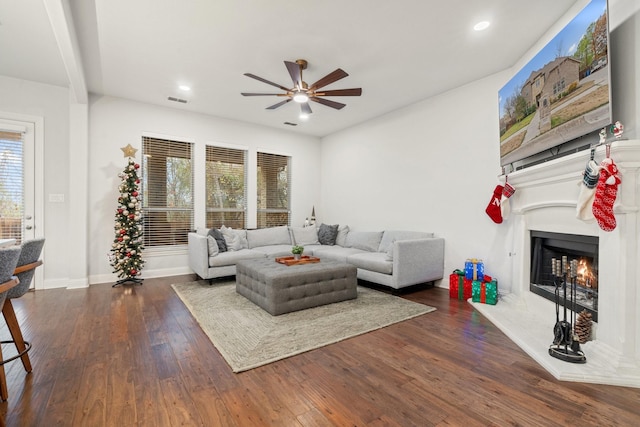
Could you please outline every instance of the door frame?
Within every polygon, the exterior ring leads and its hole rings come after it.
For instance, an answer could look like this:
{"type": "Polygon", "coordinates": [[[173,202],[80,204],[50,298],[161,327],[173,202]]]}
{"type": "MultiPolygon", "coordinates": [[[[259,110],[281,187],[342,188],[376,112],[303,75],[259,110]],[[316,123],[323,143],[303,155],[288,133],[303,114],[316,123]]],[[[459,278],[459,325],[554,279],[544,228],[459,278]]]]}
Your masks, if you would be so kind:
{"type": "MultiPolygon", "coordinates": [[[[34,133],[33,137],[34,141],[34,169],[33,173],[34,189],[34,207],[33,211],[34,221],[34,234],[36,238],[45,237],[44,222],[44,118],[40,116],[28,115],[4,111],[0,111],[0,120],[4,120],[24,123],[33,127],[34,133]]],[[[46,263],[42,266],[44,267],[36,269],[33,285],[36,290],[44,289],[44,270],[46,263]]],[[[41,256],[44,262],[44,250],[41,256]]]]}

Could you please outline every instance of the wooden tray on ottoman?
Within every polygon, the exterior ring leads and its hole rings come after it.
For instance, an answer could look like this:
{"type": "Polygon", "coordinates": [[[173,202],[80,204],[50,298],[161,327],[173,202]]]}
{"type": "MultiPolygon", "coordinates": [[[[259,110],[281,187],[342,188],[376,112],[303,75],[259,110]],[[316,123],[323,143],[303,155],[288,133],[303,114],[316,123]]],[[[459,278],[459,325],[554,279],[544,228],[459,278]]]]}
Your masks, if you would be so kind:
{"type": "Polygon", "coordinates": [[[293,265],[304,264],[315,263],[320,262],[320,258],[316,257],[306,256],[302,256],[298,259],[296,259],[292,256],[285,257],[279,257],[275,258],[276,262],[289,266],[293,265]]]}

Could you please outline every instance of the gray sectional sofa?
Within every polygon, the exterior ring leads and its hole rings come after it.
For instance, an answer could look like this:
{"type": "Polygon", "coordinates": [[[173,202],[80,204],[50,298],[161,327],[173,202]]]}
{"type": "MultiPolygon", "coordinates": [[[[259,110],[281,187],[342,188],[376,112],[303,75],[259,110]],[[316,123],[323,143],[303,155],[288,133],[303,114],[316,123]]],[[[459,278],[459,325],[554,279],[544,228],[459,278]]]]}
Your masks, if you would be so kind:
{"type": "Polygon", "coordinates": [[[396,289],[442,279],[444,275],[444,239],[427,232],[386,230],[377,232],[361,231],[353,231],[347,226],[328,226],[323,224],[319,227],[290,227],[284,226],[251,230],[234,230],[224,227],[220,230],[199,229],[188,234],[188,246],[189,266],[200,278],[209,279],[236,275],[236,261],[243,259],[290,256],[292,244],[304,246],[304,254],[351,264],[357,267],[357,278],[396,289]],[[227,251],[221,252],[223,246],[227,246],[227,251]],[[216,240],[221,238],[221,233],[225,241],[216,240]]]}

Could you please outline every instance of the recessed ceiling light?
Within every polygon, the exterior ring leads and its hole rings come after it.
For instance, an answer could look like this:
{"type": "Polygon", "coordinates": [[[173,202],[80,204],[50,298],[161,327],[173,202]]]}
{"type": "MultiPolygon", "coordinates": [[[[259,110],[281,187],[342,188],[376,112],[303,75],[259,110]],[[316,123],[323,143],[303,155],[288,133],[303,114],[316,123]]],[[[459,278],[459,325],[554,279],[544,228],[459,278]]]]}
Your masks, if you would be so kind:
{"type": "Polygon", "coordinates": [[[183,91],[189,91],[192,89],[189,86],[185,85],[179,85],[179,89],[183,91]]]}
{"type": "Polygon", "coordinates": [[[475,31],[482,31],[486,29],[490,26],[490,22],[488,21],[481,21],[474,25],[474,27],[473,27],[475,31]]]}

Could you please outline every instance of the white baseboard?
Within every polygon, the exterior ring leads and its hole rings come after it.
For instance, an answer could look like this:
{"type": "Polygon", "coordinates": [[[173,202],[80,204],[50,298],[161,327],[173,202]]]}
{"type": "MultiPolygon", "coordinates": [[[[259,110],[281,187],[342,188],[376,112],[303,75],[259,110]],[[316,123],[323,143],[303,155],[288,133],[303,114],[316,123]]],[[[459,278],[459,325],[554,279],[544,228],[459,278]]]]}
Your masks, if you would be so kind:
{"type": "MultiPolygon", "coordinates": [[[[190,268],[185,266],[186,267],[175,267],[163,269],[144,270],[142,275],[140,277],[143,279],[151,278],[175,276],[189,274],[193,274],[193,272],[190,268]]],[[[89,275],[89,284],[113,283],[120,279],[116,274],[104,274],[100,275],[89,275]]]]}
{"type": "MultiPolygon", "coordinates": [[[[45,279],[43,285],[43,289],[54,289],[58,288],[75,289],[86,288],[93,284],[110,283],[115,283],[118,279],[117,274],[103,274],[99,275],[91,275],[87,278],[77,279],[61,278],[63,279],[45,279]]],[[[174,268],[147,270],[143,272],[141,278],[151,278],[175,276],[190,274],[194,272],[188,267],[174,267],[174,268]]]]}
{"type": "Polygon", "coordinates": [[[44,288],[42,289],[53,289],[62,288],[73,289],[86,288],[90,285],[86,278],[80,279],[75,279],[63,278],[61,279],[45,279],[43,284],[44,288]]]}

